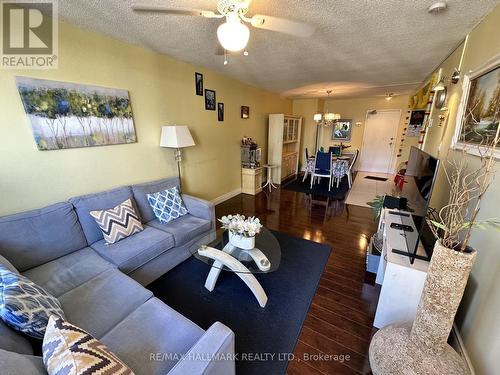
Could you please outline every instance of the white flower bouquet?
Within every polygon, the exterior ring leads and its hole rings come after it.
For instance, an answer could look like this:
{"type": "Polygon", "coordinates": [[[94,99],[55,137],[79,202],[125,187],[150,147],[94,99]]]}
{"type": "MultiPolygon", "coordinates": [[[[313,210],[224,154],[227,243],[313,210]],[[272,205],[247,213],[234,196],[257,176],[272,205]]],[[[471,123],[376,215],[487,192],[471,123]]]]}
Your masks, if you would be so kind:
{"type": "Polygon", "coordinates": [[[231,234],[236,235],[247,238],[251,237],[255,237],[256,234],[260,233],[262,226],[259,219],[255,217],[249,217],[247,218],[243,215],[238,214],[234,215],[230,215],[224,216],[218,220],[222,223],[222,228],[228,230],[231,234]]]}

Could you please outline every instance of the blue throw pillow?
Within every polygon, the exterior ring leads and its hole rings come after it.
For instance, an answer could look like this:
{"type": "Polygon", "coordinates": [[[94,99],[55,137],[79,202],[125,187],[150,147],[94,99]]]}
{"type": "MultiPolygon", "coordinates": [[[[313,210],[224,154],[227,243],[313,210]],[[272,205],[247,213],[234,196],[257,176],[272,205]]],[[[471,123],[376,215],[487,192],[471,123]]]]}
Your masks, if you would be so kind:
{"type": "Polygon", "coordinates": [[[43,339],[49,318],[52,314],[65,319],[63,311],[60,302],[53,296],[27,278],[22,275],[12,272],[4,266],[0,264],[0,318],[8,325],[14,329],[24,333],[29,336],[39,339],[43,339]]]}
{"type": "Polygon", "coordinates": [[[186,215],[188,211],[185,206],[176,186],[153,194],[147,194],[147,199],[155,215],[160,222],[160,223],[165,224],[181,216],[186,215]]]}

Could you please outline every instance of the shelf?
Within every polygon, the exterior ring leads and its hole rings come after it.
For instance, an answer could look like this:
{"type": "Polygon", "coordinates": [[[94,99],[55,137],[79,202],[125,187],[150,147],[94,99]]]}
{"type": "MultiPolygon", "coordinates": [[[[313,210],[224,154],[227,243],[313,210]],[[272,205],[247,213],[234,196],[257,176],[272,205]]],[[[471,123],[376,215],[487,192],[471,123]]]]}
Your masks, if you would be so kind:
{"type": "Polygon", "coordinates": [[[287,144],[296,143],[299,141],[297,140],[292,140],[290,141],[284,141],[283,144],[287,144]]]}
{"type": "Polygon", "coordinates": [[[295,151],[293,152],[283,153],[282,155],[282,159],[283,158],[294,155],[298,154],[299,153],[295,151]]]}

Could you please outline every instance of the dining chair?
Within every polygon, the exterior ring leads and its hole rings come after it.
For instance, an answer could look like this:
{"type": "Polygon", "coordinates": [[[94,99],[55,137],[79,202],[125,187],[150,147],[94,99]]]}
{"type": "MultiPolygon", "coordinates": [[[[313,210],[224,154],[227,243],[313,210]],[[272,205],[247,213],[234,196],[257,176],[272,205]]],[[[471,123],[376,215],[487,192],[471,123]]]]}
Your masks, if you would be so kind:
{"type": "Polygon", "coordinates": [[[312,173],[312,172],[314,168],[314,161],[312,160],[310,160],[308,151],[307,147],[306,149],[305,147],[304,154],[305,160],[304,158],[305,167],[304,174],[302,182],[304,182],[307,178],[308,174],[312,173]]]}
{"type": "Polygon", "coordinates": [[[353,180],[352,172],[355,164],[359,155],[359,151],[360,150],[356,149],[349,166],[349,170],[348,170],[347,174],[349,186],[350,189],[352,186],[352,178],[353,180]]]}
{"type": "Polygon", "coordinates": [[[318,151],[315,158],[314,165],[314,169],[311,174],[311,179],[310,188],[312,189],[314,183],[314,179],[317,177],[319,178],[323,177],[329,179],[328,184],[328,190],[330,191],[332,179],[332,157],[331,153],[326,153],[318,151]]]}
{"type": "Polygon", "coordinates": [[[333,154],[335,156],[340,156],[341,154],[341,147],[339,146],[330,146],[329,149],[329,153],[333,154]]]}

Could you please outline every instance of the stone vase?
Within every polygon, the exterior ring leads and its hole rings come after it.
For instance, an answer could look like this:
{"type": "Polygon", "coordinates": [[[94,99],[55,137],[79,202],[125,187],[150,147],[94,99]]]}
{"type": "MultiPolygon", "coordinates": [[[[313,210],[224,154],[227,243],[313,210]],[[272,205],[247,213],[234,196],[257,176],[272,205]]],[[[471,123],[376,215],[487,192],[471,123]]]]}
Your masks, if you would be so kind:
{"type": "Polygon", "coordinates": [[[447,343],[457,309],[462,298],[466,284],[476,257],[476,251],[460,252],[444,247],[438,240],[435,245],[415,319],[411,328],[391,326],[385,327],[375,334],[370,345],[369,356],[372,372],[376,375],[422,374],[430,375],[434,374],[463,375],[469,373],[462,359],[447,343]]]}

